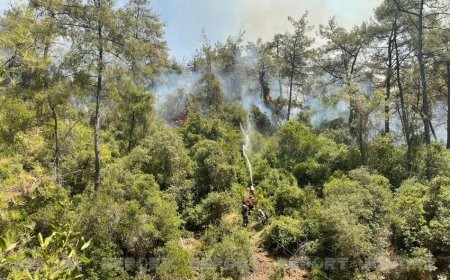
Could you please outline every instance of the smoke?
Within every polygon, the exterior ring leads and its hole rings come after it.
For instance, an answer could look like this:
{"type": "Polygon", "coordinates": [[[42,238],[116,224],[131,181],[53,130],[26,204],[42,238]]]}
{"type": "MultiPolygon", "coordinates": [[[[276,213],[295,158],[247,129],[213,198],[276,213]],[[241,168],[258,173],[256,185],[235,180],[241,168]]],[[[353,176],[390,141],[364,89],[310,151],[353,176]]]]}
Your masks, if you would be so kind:
{"type": "Polygon", "coordinates": [[[156,83],[154,90],[156,98],[156,106],[158,115],[170,123],[183,113],[185,109],[187,100],[188,100],[190,95],[194,92],[195,87],[200,78],[200,74],[190,71],[183,71],[180,73],[169,72],[162,75],[162,79],[156,83]]]}
{"type": "Polygon", "coordinates": [[[259,37],[265,40],[271,39],[275,33],[283,33],[291,30],[291,25],[287,19],[288,15],[294,18],[300,18],[307,9],[311,15],[308,19],[312,25],[317,26],[321,24],[326,24],[330,17],[335,16],[340,24],[346,28],[350,28],[361,23],[363,21],[368,19],[372,14],[375,7],[381,3],[381,0],[368,0],[364,1],[346,0],[304,0],[300,1],[296,0],[243,0],[238,9],[238,13],[240,21],[240,28],[246,31],[250,39],[255,39],[259,37]]]}
{"type": "MultiPolygon", "coordinates": [[[[224,99],[226,103],[240,103],[246,112],[250,112],[251,106],[253,105],[258,107],[260,111],[267,115],[272,123],[275,124],[273,108],[265,103],[261,95],[261,91],[258,73],[258,58],[255,53],[243,52],[237,52],[234,58],[236,72],[227,74],[222,71],[218,65],[213,63],[212,70],[219,82],[225,98],[224,99]]],[[[169,123],[172,123],[185,112],[186,103],[195,93],[201,77],[200,73],[190,71],[187,67],[182,73],[166,73],[160,81],[156,83],[155,89],[155,93],[157,100],[156,105],[158,114],[169,123]]],[[[297,103],[303,103],[309,110],[311,124],[315,127],[317,127],[324,122],[347,116],[348,112],[348,104],[344,101],[340,101],[336,104],[332,105],[326,104],[319,97],[315,97],[309,94],[300,95],[295,88],[293,95],[293,100],[297,103]]],[[[280,96],[278,80],[267,71],[266,76],[269,87],[272,100],[280,96]]],[[[294,120],[303,109],[294,106],[291,110],[291,116],[294,120]]],[[[282,110],[281,121],[283,122],[286,115],[282,110]]],[[[284,83],[282,88],[287,89],[287,87],[284,83]]],[[[333,91],[338,91],[338,89],[333,89],[333,91]]]]}
{"type": "MultiPolygon", "coordinates": [[[[338,21],[343,27],[350,28],[371,16],[373,10],[382,0],[370,0],[366,1],[346,0],[339,1],[331,0],[237,0],[224,1],[219,3],[203,0],[194,0],[196,5],[190,5],[178,0],[168,0],[154,3],[157,12],[161,14],[162,19],[168,23],[166,35],[174,56],[181,58],[177,52],[181,52],[185,55],[200,47],[199,33],[202,28],[213,41],[224,41],[229,34],[236,34],[241,30],[245,30],[245,39],[253,41],[260,37],[265,41],[272,39],[274,34],[292,31],[292,24],[287,20],[288,16],[299,19],[307,9],[310,15],[308,19],[312,25],[326,24],[329,18],[336,15],[338,21]]],[[[271,109],[262,101],[258,78],[258,74],[248,75],[246,71],[255,71],[257,67],[257,61],[253,54],[242,50],[235,57],[238,76],[226,75],[213,64],[213,70],[219,80],[227,102],[240,102],[244,108],[248,111],[251,105],[255,105],[273,120],[271,109]]],[[[164,81],[158,84],[156,89],[157,107],[161,116],[167,120],[178,114],[188,98],[195,92],[195,86],[199,80],[201,74],[194,74],[186,71],[179,74],[166,74],[164,81]]],[[[346,110],[345,102],[338,103],[335,107],[326,105],[318,98],[306,100],[298,100],[304,98],[295,94],[297,101],[302,101],[311,108],[311,122],[315,127],[324,121],[329,121],[342,116],[346,110]]],[[[276,98],[280,95],[277,80],[268,73],[269,86],[272,99],[276,98]]],[[[293,108],[291,117],[295,118],[301,109],[293,108]]]]}
{"type": "MultiPolygon", "coordinates": [[[[240,103],[248,113],[252,105],[255,105],[272,120],[272,112],[263,101],[261,95],[261,91],[257,74],[254,70],[257,69],[257,58],[248,53],[238,51],[234,58],[236,71],[232,73],[226,73],[222,71],[219,65],[213,62],[212,65],[212,70],[219,82],[224,96],[225,103],[240,103]]],[[[171,123],[184,112],[186,102],[196,94],[201,77],[201,73],[192,71],[186,67],[181,73],[175,73],[171,72],[163,74],[162,79],[156,83],[154,90],[156,98],[156,106],[159,116],[171,123]]]]}
{"type": "Polygon", "coordinates": [[[447,104],[444,102],[439,102],[433,106],[433,118],[432,120],[437,140],[441,142],[446,143],[447,137],[447,104]]]}
{"type": "Polygon", "coordinates": [[[305,104],[309,107],[311,115],[310,120],[311,124],[315,127],[319,127],[323,122],[331,121],[340,118],[348,116],[349,107],[348,102],[343,101],[339,101],[334,105],[327,105],[321,100],[315,97],[308,96],[305,100],[305,104]]]}

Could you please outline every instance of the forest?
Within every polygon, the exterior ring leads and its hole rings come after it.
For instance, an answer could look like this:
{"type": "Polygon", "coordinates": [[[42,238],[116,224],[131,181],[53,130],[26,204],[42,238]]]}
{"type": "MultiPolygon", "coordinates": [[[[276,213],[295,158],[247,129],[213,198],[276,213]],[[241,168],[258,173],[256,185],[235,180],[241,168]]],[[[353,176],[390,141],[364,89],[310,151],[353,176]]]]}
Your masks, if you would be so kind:
{"type": "Polygon", "coordinates": [[[353,279],[450,280],[450,2],[443,0],[381,0],[372,17],[352,28],[344,28],[334,16],[325,25],[311,26],[311,18],[321,16],[306,12],[300,18],[289,18],[291,29],[268,40],[247,41],[243,31],[213,43],[203,31],[201,46],[188,61],[180,62],[172,58],[165,36],[166,25],[154,11],[150,0],[129,0],[121,4],[112,0],[27,0],[7,8],[0,17],[0,279],[199,279],[210,280],[241,279],[353,279]]]}

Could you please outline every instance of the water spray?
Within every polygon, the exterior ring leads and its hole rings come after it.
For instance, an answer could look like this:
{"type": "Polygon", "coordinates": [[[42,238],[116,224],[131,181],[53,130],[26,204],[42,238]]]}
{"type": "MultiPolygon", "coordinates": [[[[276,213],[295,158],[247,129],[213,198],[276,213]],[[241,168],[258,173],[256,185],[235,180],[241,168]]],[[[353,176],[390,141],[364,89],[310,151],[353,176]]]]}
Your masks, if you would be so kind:
{"type": "Polygon", "coordinates": [[[254,192],[253,178],[252,171],[252,167],[249,159],[247,155],[246,151],[249,147],[250,143],[250,138],[248,132],[243,127],[241,123],[240,122],[240,127],[244,137],[244,144],[242,147],[243,155],[246,161],[247,166],[249,170],[250,179],[251,181],[250,191],[253,192],[254,192]]]}

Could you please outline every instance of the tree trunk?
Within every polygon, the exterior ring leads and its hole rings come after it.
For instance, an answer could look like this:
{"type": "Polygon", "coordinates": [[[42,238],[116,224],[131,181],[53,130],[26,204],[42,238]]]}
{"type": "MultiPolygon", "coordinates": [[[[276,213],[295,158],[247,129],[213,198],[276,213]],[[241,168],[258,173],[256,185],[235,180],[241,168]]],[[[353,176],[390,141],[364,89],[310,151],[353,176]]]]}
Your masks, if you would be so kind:
{"type": "Polygon", "coordinates": [[[355,136],[356,133],[355,124],[356,111],[354,102],[353,97],[350,97],[349,106],[349,117],[348,124],[351,136],[355,136]]]}
{"type": "Polygon", "coordinates": [[[408,170],[412,171],[413,167],[413,151],[412,142],[413,136],[412,138],[413,133],[412,129],[409,124],[409,118],[407,110],[405,104],[403,86],[401,81],[400,70],[400,61],[397,40],[397,26],[398,25],[394,24],[394,34],[393,41],[394,45],[393,45],[395,52],[395,67],[397,84],[400,101],[400,108],[399,113],[403,132],[407,146],[407,155],[406,153],[408,170]]]}
{"type": "MultiPolygon", "coordinates": [[[[279,93],[280,100],[282,97],[282,85],[281,78],[281,74],[279,71],[278,76],[279,93]]],[[[276,42],[276,48],[277,60],[279,60],[279,51],[280,53],[279,39],[277,39],[276,42]]]]}
{"type": "Polygon", "coordinates": [[[95,190],[98,190],[100,186],[100,154],[99,147],[100,125],[100,100],[102,89],[103,60],[103,52],[102,31],[102,27],[99,25],[98,30],[99,47],[98,50],[98,68],[97,87],[95,99],[96,104],[95,107],[95,111],[94,134],[94,140],[95,162],[95,169],[94,176],[95,190]]]}
{"type": "Polygon", "coordinates": [[[264,102],[264,84],[265,74],[264,70],[261,70],[259,75],[259,79],[261,92],[261,97],[263,100],[264,102]]]}
{"type": "Polygon", "coordinates": [[[293,82],[293,78],[294,74],[292,73],[290,77],[290,84],[289,93],[288,106],[287,119],[289,122],[290,116],[291,105],[292,99],[292,94],[293,82]]]}
{"type": "Polygon", "coordinates": [[[49,100],[50,105],[49,106],[52,112],[52,116],[54,123],[54,139],[55,143],[54,160],[56,178],[56,182],[57,184],[61,184],[60,171],[60,148],[59,143],[58,122],[58,116],[56,110],[56,106],[51,104],[49,100]]]}
{"type": "Polygon", "coordinates": [[[290,118],[290,114],[292,103],[292,99],[293,81],[295,73],[295,67],[296,59],[297,53],[296,55],[297,47],[297,39],[296,39],[293,45],[293,49],[291,65],[290,82],[289,94],[288,107],[287,118],[288,122],[290,118]]]}
{"type": "Polygon", "coordinates": [[[418,22],[418,59],[420,71],[421,92],[422,98],[422,107],[423,117],[422,115],[424,126],[424,131],[425,135],[424,136],[426,145],[429,145],[431,143],[430,128],[430,124],[431,118],[428,97],[427,92],[427,88],[425,72],[425,67],[423,49],[423,18],[424,0],[421,0],[420,2],[418,22]]]}
{"type": "MultiPolygon", "coordinates": [[[[49,108],[51,109],[53,121],[54,123],[54,139],[55,145],[54,158],[55,172],[56,180],[56,184],[61,184],[60,169],[60,152],[59,139],[59,135],[58,131],[59,131],[58,121],[57,108],[56,110],[57,105],[52,103],[50,96],[46,99],[48,100],[49,108]]],[[[44,88],[47,92],[49,90],[49,86],[48,77],[47,74],[44,79],[44,88]]],[[[47,60],[48,56],[49,44],[47,43],[45,44],[44,53],[44,59],[47,60]]]]}
{"type": "MultiPolygon", "coordinates": [[[[276,58],[279,63],[280,57],[280,38],[279,36],[275,36],[276,52],[276,58]]],[[[281,73],[282,72],[278,71],[278,86],[280,93],[280,98],[283,97],[283,89],[281,85],[281,73]]]]}
{"type": "Polygon", "coordinates": [[[411,133],[409,129],[409,124],[408,115],[406,110],[404,97],[403,86],[401,82],[400,69],[400,61],[397,40],[397,26],[398,25],[394,24],[394,34],[393,41],[394,45],[393,46],[395,50],[395,63],[396,77],[398,89],[398,92],[400,100],[400,118],[402,123],[404,136],[405,136],[405,141],[409,149],[411,144],[410,137],[411,133]]]}
{"type": "Polygon", "coordinates": [[[386,134],[390,132],[390,119],[389,102],[391,91],[391,80],[392,76],[393,60],[392,62],[393,41],[392,36],[393,38],[394,31],[392,30],[388,40],[388,66],[386,76],[386,86],[385,105],[384,109],[385,117],[385,132],[386,134]]]}
{"type": "Polygon", "coordinates": [[[357,133],[355,125],[355,118],[358,118],[358,108],[356,107],[352,85],[353,81],[353,76],[355,68],[355,67],[359,54],[361,48],[359,48],[354,55],[352,53],[353,59],[351,66],[350,71],[346,78],[346,81],[349,92],[350,103],[349,124],[350,134],[354,137],[355,137],[357,133]]]}

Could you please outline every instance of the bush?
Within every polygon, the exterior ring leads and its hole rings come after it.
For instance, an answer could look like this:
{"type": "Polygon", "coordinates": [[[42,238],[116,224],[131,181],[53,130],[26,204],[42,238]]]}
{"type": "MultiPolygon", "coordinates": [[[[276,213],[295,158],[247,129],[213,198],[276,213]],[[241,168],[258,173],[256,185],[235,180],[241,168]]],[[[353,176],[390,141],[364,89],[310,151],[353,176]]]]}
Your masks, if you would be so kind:
{"type": "Polygon", "coordinates": [[[227,192],[220,193],[216,192],[212,192],[199,204],[187,210],[185,214],[186,218],[186,227],[193,230],[198,230],[202,229],[209,224],[218,225],[221,221],[224,216],[231,213],[238,205],[239,200],[236,199],[231,193],[227,192]]]}
{"type": "Polygon", "coordinates": [[[252,105],[250,109],[250,114],[253,125],[254,124],[255,128],[258,132],[263,134],[267,134],[271,133],[273,129],[272,126],[271,122],[268,116],[259,109],[256,105],[252,105]]]}
{"type": "Polygon", "coordinates": [[[221,143],[210,140],[202,140],[193,146],[191,150],[192,156],[196,163],[195,174],[197,185],[195,189],[195,197],[197,201],[204,197],[209,193],[213,191],[217,191],[221,192],[229,190],[232,184],[237,182],[238,178],[241,173],[238,166],[235,161],[239,157],[235,154],[230,154],[226,152],[221,143]]]}
{"type": "Polygon", "coordinates": [[[312,133],[310,128],[304,124],[296,121],[289,121],[277,131],[276,136],[277,142],[276,151],[278,167],[279,166],[289,171],[293,170],[296,164],[304,161],[309,157],[314,155],[318,150],[320,146],[320,142],[314,134],[312,133]]]}
{"type": "Polygon", "coordinates": [[[203,115],[199,113],[193,113],[188,116],[186,121],[181,130],[183,141],[187,147],[191,147],[200,141],[205,139],[212,140],[218,140],[224,137],[226,133],[222,123],[219,119],[214,119],[210,120],[203,115]]]}
{"type": "Polygon", "coordinates": [[[126,167],[130,170],[139,170],[144,173],[153,175],[160,186],[163,190],[173,187],[180,187],[184,185],[186,180],[192,175],[192,162],[188,156],[187,152],[181,140],[177,134],[171,130],[167,129],[163,131],[158,131],[145,138],[140,145],[133,149],[131,153],[124,159],[126,167]]]}
{"type": "Polygon", "coordinates": [[[424,248],[415,248],[411,253],[407,255],[403,258],[401,263],[399,269],[393,273],[395,278],[403,280],[411,279],[426,280],[436,279],[433,272],[437,269],[434,263],[433,256],[428,249],[424,248]]]}
{"type": "Polygon", "coordinates": [[[293,172],[298,181],[299,184],[304,185],[310,184],[317,185],[322,185],[331,174],[330,168],[326,165],[320,164],[313,158],[308,158],[307,161],[297,164],[294,168],[293,172]]]}
{"type": "Polygon", "coordinates": [[[426,212],[425,210],[426,202],[429,197],[429,187],[426,186],[415,180],[411,179],[404,182],[400,188],[396,191],[394,200],[393,211],[393,233],[394,239],[399,246],[406,249],[422,246],[431,238],[430,234],[425,216],[426,212]]]}
{"type": "Polygon", "coordinates": [[[369,144],[368,151],[368,166],[375,171],[388,178],[392,185],[396,187],[399,187],[402,181],[407,178],[408,172],[406,164],[406,157],[405,150],[401,147],[394,147],[393,144],[395,140],[393,134],[387,134],[389,135],[378,137],[369,144]]]}
{"type": "Polygon", "coordinates": [[[288,186],[297,187],[297,184],[295,178],[292,174],[285,170],[281,169],[267,169],[264,178],[258,186],[257,192],[262,194],[266,197],[274,196],[277,189],[284,186],[288,186]]]}
{"type": "Polygon", "coordinates": [[[303,222],[299,219],[295,219],[288,216],[279,216],[281,217],[271,219],[271,223],[268,228],[264,231],[263,236],[263,242],[265,247],[269,250],[273,252],[284,254],[289,256],[293,256],[296,252],[298,248],[302,243],[306,241],[306,234],[302,231],[303,226],[303,222]]]}
{"type": "Polygon", "coordinates": [[[389,220],[392,200],[390,187],[387,179],[379,175],[371,174],[365,169],[352,170],[347,176],[334,178],[324,186],[324,198],[322,216],[321,233],[322,247],[324,255],[339,256],[344,256],[352,260],[346,273],[350,274],[361,269],[364,265],[363,259],[367,257],[373,260],[388,256],[389,220]]]}
{"type": "Polygon", "coordinates": [[[304,195],[303,191],[299,188],[294,186],[280,186],[275,192],[274,199],[273,197],[274,203],[275,213],[278,215],[284,215],[288,216],[290,215],[294,215],[295,212],[299,211],[304,201],[304,195]]]}
{"type": "Polygon", "coordinates": [[[216,267],[216,271],[219,271],[222,277],[230,277],[234,279],[240,279],[252,269],[253,265],[253,254],[249,238],[249,234],[245,231],[237,229],[230,234],[224,237],[220,242],[213,244],[206,254],[212,261],[216,267]]]}
{"type": "Polygon", "coordinates": [[[170,242],[166,244],[165,253],[165,258],[159,267],[157,271],[157,275],[163,280],[169,280],[176,279],[178,280],[193,279],[194,274],[192,269],[192,265],[188,251],[178,244],[174,242],[170,242]]]}

